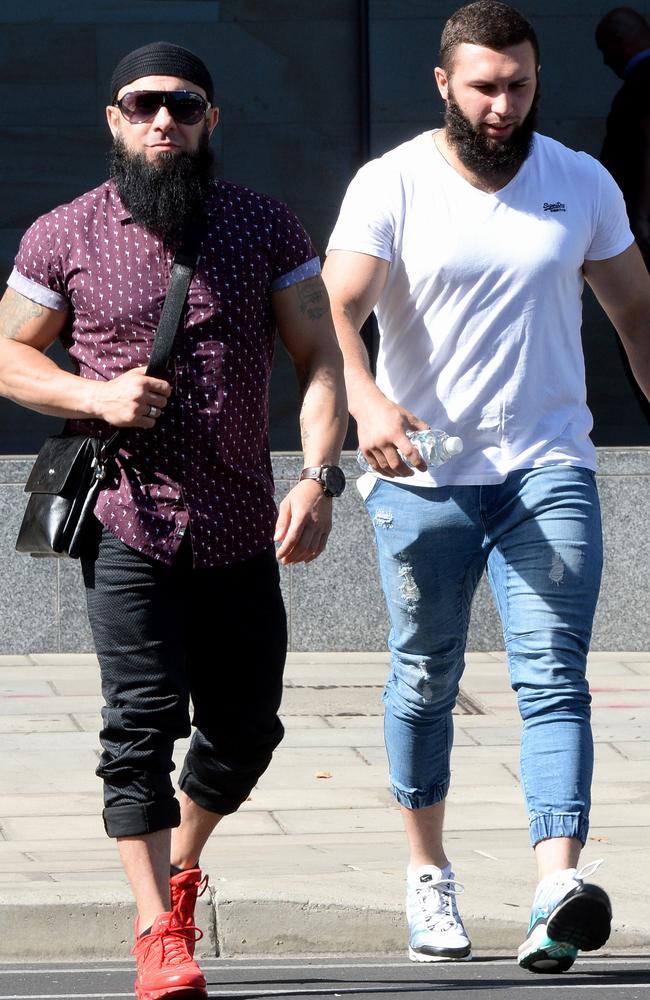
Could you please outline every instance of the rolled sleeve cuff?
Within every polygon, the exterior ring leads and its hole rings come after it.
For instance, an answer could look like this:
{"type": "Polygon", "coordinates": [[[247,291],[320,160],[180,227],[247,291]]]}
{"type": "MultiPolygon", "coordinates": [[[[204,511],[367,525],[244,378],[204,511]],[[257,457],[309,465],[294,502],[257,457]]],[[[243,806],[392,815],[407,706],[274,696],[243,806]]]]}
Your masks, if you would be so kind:
{"type": "Polygon", "coordinates": [[[393,257],[393,250],[370,240],[364,241],[357,241],[340,239],[331,239],[327,246],[325,253],[327,257],[333,251],[341,251],[362,254],[392,263],[393,257]]]}
{"type": "Polygon", "coordinates": [[[277,291],[283,289],[319,274],[321,270],[320,259],[315,257],[288,273],[277,278],[271,285],[271,291],[277,291]]]}
{"type": "Polygon", "coordinates": [[[14,267],[7,281],[8,286],[21,295],[47,308],[59,311],[67,311],[69,307],[67,299],[62,295],[26,277],[14,267]]]}

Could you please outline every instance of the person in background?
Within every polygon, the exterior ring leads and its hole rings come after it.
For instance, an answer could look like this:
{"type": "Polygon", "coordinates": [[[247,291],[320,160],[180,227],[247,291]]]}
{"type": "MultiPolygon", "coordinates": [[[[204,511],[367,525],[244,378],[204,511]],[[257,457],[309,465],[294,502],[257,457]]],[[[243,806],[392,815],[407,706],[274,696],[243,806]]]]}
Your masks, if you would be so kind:
{"type": "Polygon", "coordinates": [[[596,27],[596,41],[604,62],[623,82],[613,101],[606,123],[606,132],[600,156],[601,162],[612,175],[623,193],[632,231],[649,270],[650,268],[650,26],[641,14],[629,7],[618,7],[606,14],[596,27]]]}

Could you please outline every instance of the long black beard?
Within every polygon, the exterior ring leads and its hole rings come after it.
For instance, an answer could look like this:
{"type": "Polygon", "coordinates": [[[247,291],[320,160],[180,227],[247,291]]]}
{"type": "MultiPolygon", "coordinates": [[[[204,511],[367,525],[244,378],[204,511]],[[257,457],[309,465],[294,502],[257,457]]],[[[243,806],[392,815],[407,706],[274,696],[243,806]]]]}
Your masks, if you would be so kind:
{"type": "Polygon", "coordinates": [[[154,161],[148,160],[143,152],[136,153],[129,151],[119,136],[115,138],[111,155],[111,173],[123,204],[131,214],[134,221],[172,245],[178,245],[190,224],[202,217],[206,196],[214,171],[214,157],[209,145],[209,135],[206,129],[195,152],[161,152],[154,161]]]}
{"type": "Polygon", "coordinates": [[[539,88],[536,92],[529,114],[504,143],[496,143],[475,128],[463,113],[453,98],[450,90],[446,106],[445,121],[446,138],[454,149],[464,166],[477,175],[486,179],[497,180],[514,175],[529,155],[537,122],[539,95],[539,88]]]}

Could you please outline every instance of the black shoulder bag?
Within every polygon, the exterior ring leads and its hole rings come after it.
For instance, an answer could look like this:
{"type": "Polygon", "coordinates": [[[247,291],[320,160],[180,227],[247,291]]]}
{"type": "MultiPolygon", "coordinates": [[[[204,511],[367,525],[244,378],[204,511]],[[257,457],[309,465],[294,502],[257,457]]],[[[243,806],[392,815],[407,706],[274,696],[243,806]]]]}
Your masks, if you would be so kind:
{"type": "MultiPolygon", "coordinates": [[[[47,438],[40,450],[25,486],[25,492],[30,494],[16,544],[16,551],[34,556],[60,556],[79,557],[84,539],[92,523],[94,507],[110,464],[118,450],[124,430],[117,430],[107,440],[85,435],[68,435],[64,433],[47,438]]],[[[162,377],[166,369],[197,260],[184,249],[175,254],[170,281],[146,372],[149,376],[162,377]]]]}

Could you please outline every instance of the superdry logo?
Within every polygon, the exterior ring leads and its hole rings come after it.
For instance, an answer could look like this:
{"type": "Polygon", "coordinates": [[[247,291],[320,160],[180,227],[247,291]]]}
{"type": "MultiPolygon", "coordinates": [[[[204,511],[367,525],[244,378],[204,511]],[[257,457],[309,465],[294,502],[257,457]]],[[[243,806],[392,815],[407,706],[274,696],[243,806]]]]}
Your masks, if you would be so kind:
{"type": "Polygon", "coordinates": [[[552,203],[545,202],[543,205],[543,210],[553,212],[566,212],[566,205],[560,201],[552,203]]]}

